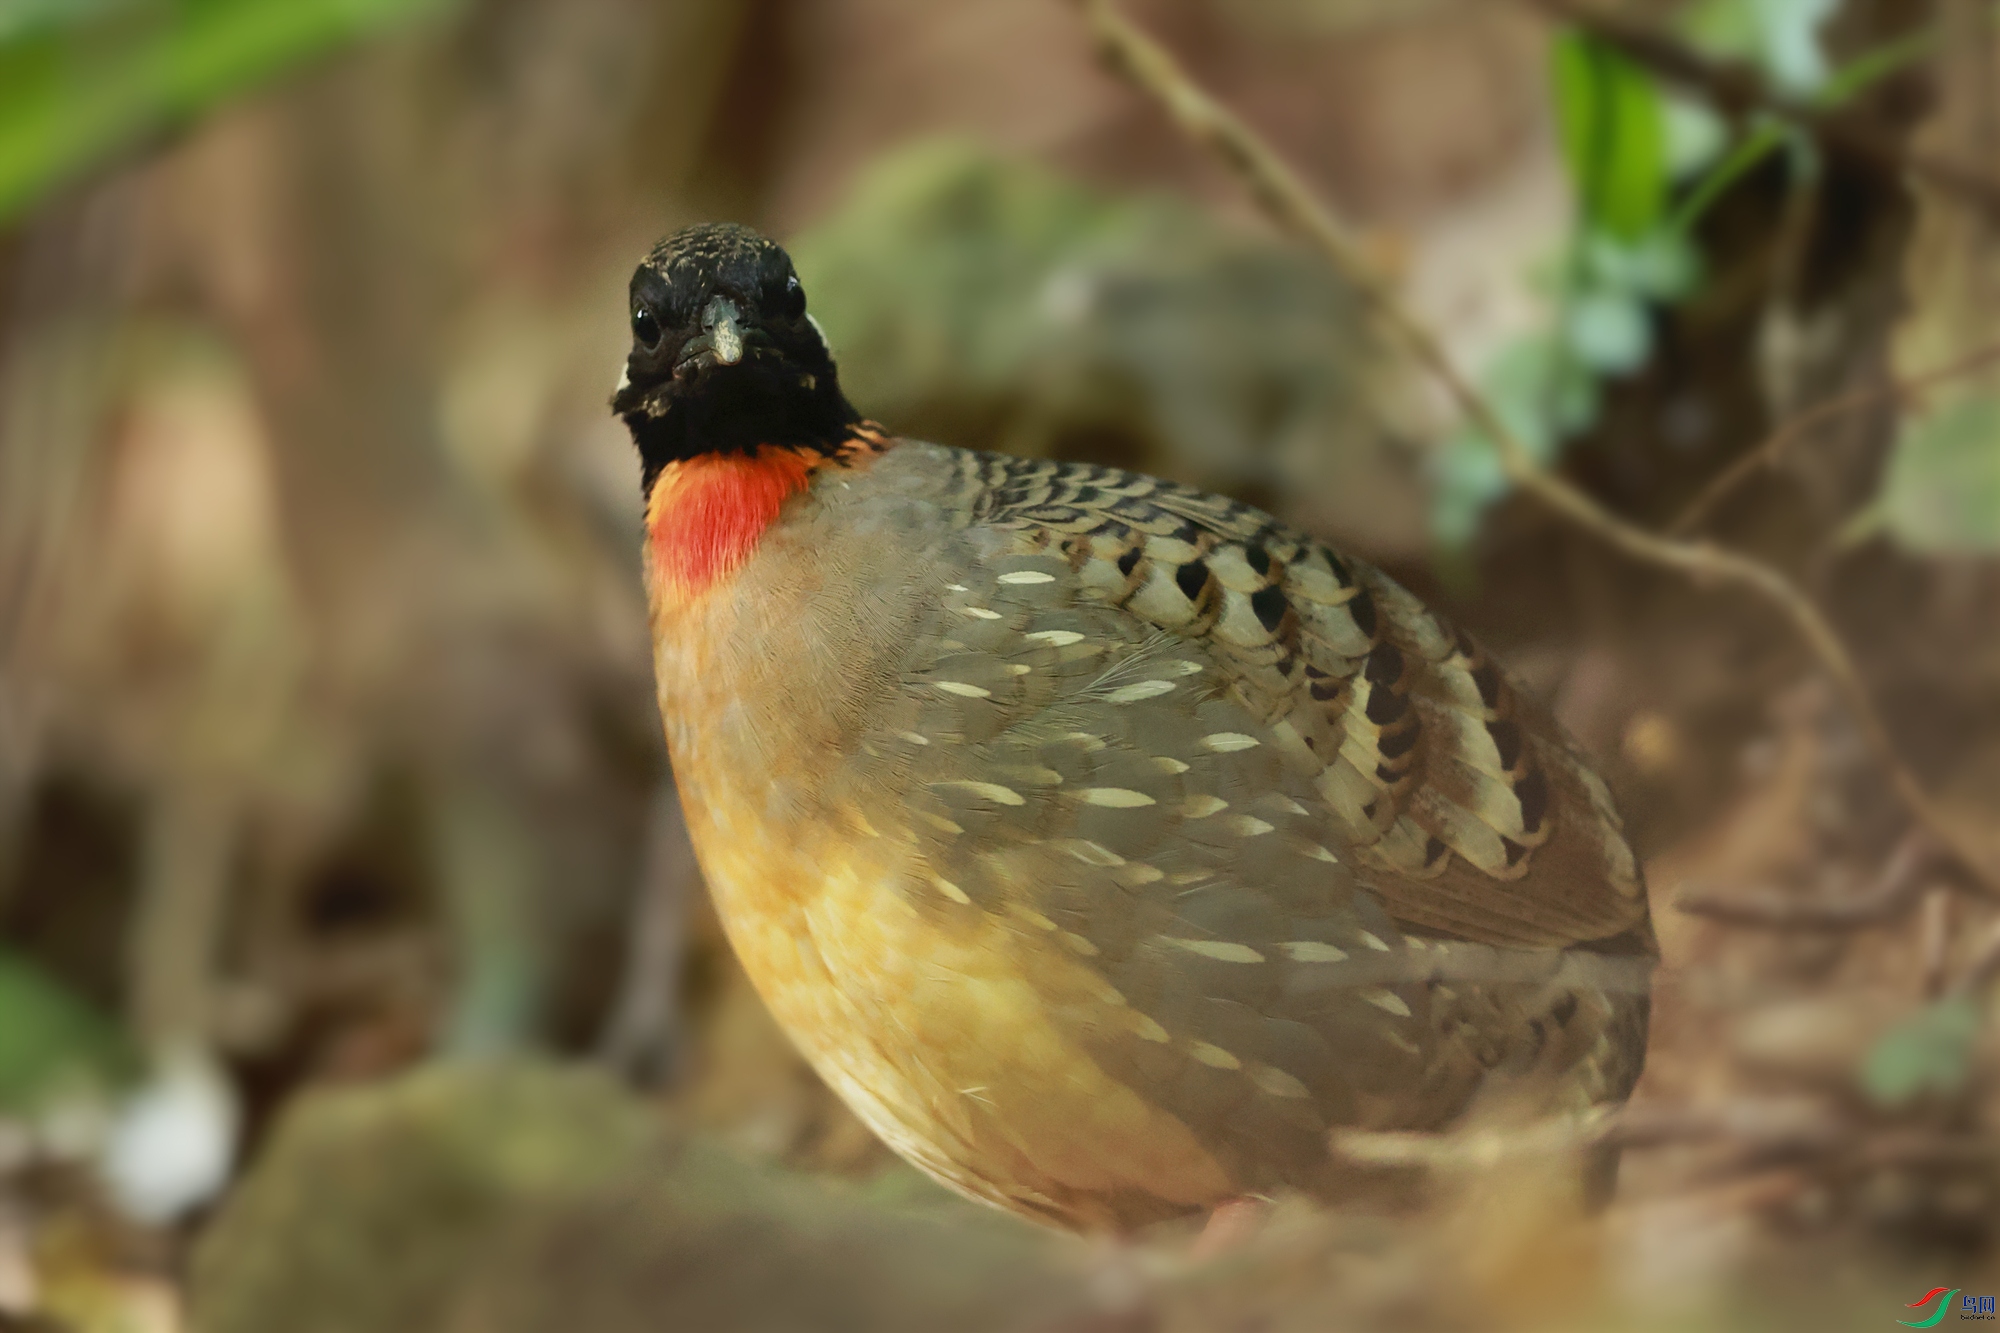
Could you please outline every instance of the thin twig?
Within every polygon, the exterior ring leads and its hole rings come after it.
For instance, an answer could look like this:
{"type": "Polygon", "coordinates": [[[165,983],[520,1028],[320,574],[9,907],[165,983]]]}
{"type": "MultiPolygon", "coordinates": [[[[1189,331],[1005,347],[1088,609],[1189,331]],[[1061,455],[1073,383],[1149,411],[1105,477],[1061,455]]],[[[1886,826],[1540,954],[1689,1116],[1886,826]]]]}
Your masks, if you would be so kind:
{"type": "Polygon", "coordinates": [[[1714,62],[1644,22],[1621,17],[1585,0],[1524,0],[1530,7],[1557,21],[1583,30],[1660,78],[1699,95],[1721,111],[1735,115],[1760,111],[1800,127],[1823,145],[1880,172],[1899,177],[1906,170],[1923,177],[1991,217],[2000,218],[2000,180],[1969,164],[1940,157],[1892,139],[1850,112],[1817,107],[1777,94],[1747,69],[1714,62]]]}
{"type": "Polygon", "coordinates": [[[1185,134],[1217,155],[1277,223],[1315,245],[1369,303],[1380,324],[1433,377],[1463,417],[1494,443],[1507,478],[1547,507],[1637,560],[1684,574],[1699,583],[1734,585],[1762,597],[1788,619],[1844,696],[1900,799],[1991,893],[2000,897],[2000,874],[1948,820],[1899,755],[1849,655],[1825,617],[1784,574],[1756,559],[1708,544],[1673,541],[1630,525],[1568,482],[1542,469],[1493,407],[1457,368],[1434,333],[1408,312],[1366,258],[1350,233],[1262,138],[1197,85],[1169,52],[1127,20],[1109,0],[1079,0],[1106,65],[1160,103],[1185,134]]]}
{"type": "Polygon", "coordinates": [[[1707,521],[1722,500],[1760,469],[1776,466],[1795,441],[1829,421],[1885,400],[1905,401],[1942,382],[1964,375],[2000,360],[2000,342],[1978,350],[1948,364],[1904,380],[1868,386],[1829,398],[1791,417],[1757,445],[1712,478],[1664,532],[1671,537],[1684,538],[1707,521]]]}
{"type": "Polygon", "coordinates": [[[1934,866],[1940,849],[1925,829],[1912,829],[1890,855],[1874,886],[1860,895],[1835,899],[1815,899],[1769,890],[1753,894],[1714,895],[1684,891],[1674,902],[1678,911],[1737,924],[1789,929],[1844,930],[1876,925],[1901,916],[1913,904],[1929,881],[1926,872],[1934,866]]]}

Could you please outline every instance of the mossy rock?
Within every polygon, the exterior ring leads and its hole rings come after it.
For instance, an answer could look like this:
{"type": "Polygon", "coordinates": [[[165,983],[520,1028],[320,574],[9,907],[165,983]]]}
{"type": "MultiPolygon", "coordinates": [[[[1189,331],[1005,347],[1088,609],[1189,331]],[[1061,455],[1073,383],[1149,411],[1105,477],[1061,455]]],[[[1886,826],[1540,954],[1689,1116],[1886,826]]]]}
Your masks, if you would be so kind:
{"type": "Polygon", "coordinates": [[[204,1333],[648,1333],[664,1330],[1004,1330],[1048,1327],[1085,1307],[1079,1279],[1063,1267],[1056,1240],[1014,1220],[925,1187],[914,1202],[748,1162],[713,1144],[671,1133],[650,1106],[595,1072],[522,1063],[439,1065],[389,1085],[314,1093],[296,1105],[198,1247],[191,1280],[194,1327],[204,1333]]]}

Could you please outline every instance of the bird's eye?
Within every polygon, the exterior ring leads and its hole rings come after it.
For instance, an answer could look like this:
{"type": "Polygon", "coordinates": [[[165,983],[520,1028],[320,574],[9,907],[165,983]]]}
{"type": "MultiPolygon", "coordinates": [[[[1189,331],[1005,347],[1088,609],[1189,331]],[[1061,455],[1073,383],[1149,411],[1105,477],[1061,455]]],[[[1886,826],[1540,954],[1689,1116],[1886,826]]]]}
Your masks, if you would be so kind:
{"type": "Polygon", "coordinates": [[[657,318],[644,306],[635,308],[632,315],[631,324],[634,337],[642,346],[649,350],[657,348],[662,337],[662,330],[657,318]]]}
{"type": "Polygon", "coordinates": [[[785,316],[790,319],[797,319],[806,312],[806,297],[799,279],[795,275],[788,278],[783,297],[783,308],[785,316]]]}

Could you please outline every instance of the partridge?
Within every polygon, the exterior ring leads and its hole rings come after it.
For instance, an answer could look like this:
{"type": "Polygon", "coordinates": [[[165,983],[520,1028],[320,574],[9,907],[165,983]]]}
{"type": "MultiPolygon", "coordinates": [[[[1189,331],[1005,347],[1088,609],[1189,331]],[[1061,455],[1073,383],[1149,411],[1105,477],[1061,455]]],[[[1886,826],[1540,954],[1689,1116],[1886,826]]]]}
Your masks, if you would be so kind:
{"type": "Polygon", "coordinates": [[[1285,1190],[1338,1195],[1346,1175],[1331,1130],[1441,1130],[1504,1091],[1557,1114],[1625,1098],[1643,1062],[1653,938],[1642,881],[1607,791],[1553,722],[1483,650],[1382,574],[1242,503],[1111,467],[1000,456],[894,437],[852,408],[787,253],[748,228],[705,224],[675,233],[649,253],[630,283],[632,346],[613,404],[637,443],[646,495],[644,558],[660,709],[693,844],[731,944],[770,1011],[825,1080],[896,1152],[960,1192],[1062,1227],[1121,1230],[1285,1190]]]}

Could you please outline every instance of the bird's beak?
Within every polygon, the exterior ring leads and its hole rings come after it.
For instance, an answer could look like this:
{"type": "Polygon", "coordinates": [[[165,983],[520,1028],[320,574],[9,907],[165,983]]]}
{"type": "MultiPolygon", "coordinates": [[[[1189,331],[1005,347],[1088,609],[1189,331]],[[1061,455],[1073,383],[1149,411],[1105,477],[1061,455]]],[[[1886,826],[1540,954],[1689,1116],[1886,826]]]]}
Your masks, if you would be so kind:
{"type": "Polygon", "coordinates": [[[705,354],[718,366],[732,366],[741,362],[744,355],[744,340],[741,311],[728,297],[717,295],[709,301],[702,314],[702,332],[689,339],[682,347],[676,371],[689,367],[705,354]]]}
{"type": "Polygon", "coordinates": [[[704,312],[703,323],[712,338],[715,357],[718,365],[733,365],[741,362],[744,346],[740,323],[741,315],[735,304],[726,298],[718,296],[711,300],[704,312]]]}

